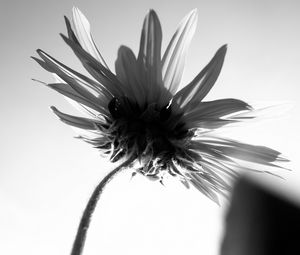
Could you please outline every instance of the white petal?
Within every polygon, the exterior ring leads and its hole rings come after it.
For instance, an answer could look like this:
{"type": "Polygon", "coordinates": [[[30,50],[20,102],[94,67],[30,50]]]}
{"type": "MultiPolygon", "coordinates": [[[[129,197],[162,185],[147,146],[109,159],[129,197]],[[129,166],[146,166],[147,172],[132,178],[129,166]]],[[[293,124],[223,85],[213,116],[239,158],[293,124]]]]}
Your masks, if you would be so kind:
{"type": "Polygon", "coordinates": [[[83,48],[85,50],[101,63],[103,65],[108,68],[103,58],[97,48],[94,42],[92,35],[90,31],[90,26],[89,22],[85,16],[83,14],[77,7],[73,7],[72,11],[73,17],[72,22],[73,20],[74,31],[77,38],[79,42],[83,48]]]}
{"type": "Polygon", "coordinates": [[[180,23],[178,28],[172,38],[164,54],[162,62],[162,70],[163,80],[165,88],[169,90],[173,95],[177,90],[181,80],[184,68],[185,62],[186,57],[189,46],[195,32],[196,28],[198,15],[196,8],[187,15],[184,18],[180,23]]]}

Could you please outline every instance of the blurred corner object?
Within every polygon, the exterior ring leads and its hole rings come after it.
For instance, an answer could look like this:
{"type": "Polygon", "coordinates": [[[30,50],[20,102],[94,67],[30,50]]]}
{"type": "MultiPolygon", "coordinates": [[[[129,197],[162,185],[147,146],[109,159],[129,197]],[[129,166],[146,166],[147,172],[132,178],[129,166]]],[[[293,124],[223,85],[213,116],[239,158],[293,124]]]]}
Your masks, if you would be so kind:
{"type": "Polygon", "coordinates": [[[225,229],[223,241],[221,248],[221,255],[283,255],[287,254],[300,255],[300,207],[281,197],[266,188],[264,188],[260,185],[255,183],[247,178],[243,177],[236,183],[233,193],[231,204],[227,213],[225,225],[225,229]]]}

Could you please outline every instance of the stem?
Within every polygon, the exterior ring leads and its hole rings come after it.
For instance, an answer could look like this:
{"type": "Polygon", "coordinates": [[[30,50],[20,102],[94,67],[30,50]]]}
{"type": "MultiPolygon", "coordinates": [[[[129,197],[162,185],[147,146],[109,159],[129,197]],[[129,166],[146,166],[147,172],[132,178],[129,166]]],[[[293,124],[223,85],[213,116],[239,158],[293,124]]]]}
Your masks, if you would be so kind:
{"type": "Polygon", "coordinates": [[[113,177],[131,163],[133,162],[133,157],[131,157],[125,161],[108,174],[103,178],[101,182],[97,185],[88,202],[85,209],[81,219],[73,245],[71,253],[71,255],[78,255],[82,254],[86,238],[87,230],[88,230],[92,215],[96,207],[96,205],[103,190],[107,183],[112,180],[113,177]]]}

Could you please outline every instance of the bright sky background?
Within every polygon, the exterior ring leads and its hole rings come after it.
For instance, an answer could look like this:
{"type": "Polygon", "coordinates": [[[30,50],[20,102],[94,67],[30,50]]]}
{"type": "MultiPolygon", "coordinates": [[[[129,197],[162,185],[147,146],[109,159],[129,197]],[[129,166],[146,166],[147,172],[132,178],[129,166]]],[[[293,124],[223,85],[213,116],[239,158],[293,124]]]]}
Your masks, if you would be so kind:
{"type": "MultiPolygon", "coordinates": [[[[198,8],[199,16],[198,27],[188,55],[184,82],[191,80],[209,60],[220,46],[227,42],[229,47],[222,74],[207,99],[231,97],[238,98],[251,102],[268,102],[289,101],[294,107],[279,118],[268,120],[241,130],[236,130],[228,134],[255,144],[263,144],[282,151],[292,161],[288,166],[293,172],[281,171],[286,181],[263,178],[262,183],[270,183],[273,189],[299,202],[300,164],[299,154],[300,106],[300,33],[300,2],[288,0],[238,0],[216,1],[188,0],[182,1],[144,0],[124,1],[120,0],[100,1],[80,1],[2,0],[0,7],[1,45],[1,87],[0,100],[2,123],[1,127],[0,168],[0,253],[7,255],[27,254],[32,255],[69,254],[81,213],[93,188],[112,167],[106,160],[99,157],[98,152],[86,144],[73,138],[74,131],[59,121],[49,110],[49,106],[54,105],[67,112],[73,111],[62,96],[30,80],[34,78],[51,82],[51,76],[29,58],[37,48],[41,48],[72,67],[82,70],[77,60],[57,34],[65,31],[63,15],[71,16],[71,6],[77,6],[90,20],[95,40],[109,65],[113,66],[119,45],[124,44],[130,46],[137,53],[143,19],[149,8],[156,9],[162,24],[165,46],[180,20],[192,9],[198,8]]],[[[200,254],[217,255],[222,231],[222,225],[225,206],[219,208],[196,190],[185,190],[180,183],[171,183],[164,187],[143,177],[137,177],[131,180],[129,172],[120,175],[107,187],[93,219],[84,254],[159,254],[200,254]]]]}

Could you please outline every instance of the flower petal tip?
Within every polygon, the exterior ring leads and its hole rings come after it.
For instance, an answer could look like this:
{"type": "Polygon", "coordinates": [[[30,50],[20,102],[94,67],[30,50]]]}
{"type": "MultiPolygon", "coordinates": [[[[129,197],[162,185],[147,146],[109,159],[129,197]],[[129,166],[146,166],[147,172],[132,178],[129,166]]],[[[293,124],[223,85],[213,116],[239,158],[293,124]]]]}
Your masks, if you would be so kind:
{"type": "Polygon", "coordinates": [[[37,49],[36,51],[40,57],[44,56],[48,56],[48,54],[42,50],[41,49],[37,49]]]}
{"type": "Polygon", "coordinates": [[[79,8],[77,6],[73,6],[72,8],[72,12],[73,16],[75,14],[82,14],[83,15],[79,8]]]}
{"type": "Polygon", "coordinates": [[[51,106],[49,107],[51,111],[55,113],[58,112],[57,108],[55,106],[51,106]]]}
{"type": "Polygon", "coordinates": [[[88,20],[85,15],[81,12],[79,8],[75,7],[73,7],[72,10],[72,18],[75,24],[82,24],[84,26],[89,27],[90,25],[88,20]]]}
{"type": "Polygon", "coordinates": [[[49,108],[56,116],[57,117],[61,120],[60,116],[59,115],[60,112],[59,111],[55,106],[50,106],[49,108]]]}
{"type": "Polygon", "coordinates": [[[154,9],[149,9],[148,14],[149,15],[157,16],[157,14],[154,9]]]}
{"type": "MultiPolygon", "coordinates": [[[[181,22],[186,25],[187,24],[191,24],[188,26],[193,27],[195,27],[191,30],[195,30],[197,25],[198,17],[198,12],[197,8],[196,8],[191,11],[183,18],[181,22]]],[[[193,31],[193,35],[194,33],[196,31],[193,31]]]]}
{"type": "Polygon", "coordinates": [[[226,54],[227,52],[228,45],[226,44],[225,44],[221,46],[218,50],[215,55],[220,62],[223,62],[226,54]]]}
{"type": "Polygon", "coordinates": [[[276,159],[276,161],[283,162],[290,162],[290,161],[285,155],[281,154],[280,153],[276,159]]]}
{"type": "Polygon", "coordinates": [[[80,8],[74,7],[72,9],[72,18],[75,26],[76,28],[76,25],[81,27],[82,26],[88,28],[89,28],[90,25],[88,20],[84,14],[78,9],[80,8]]]}
{"type": "Polygon", "coordinates": [[[151,9],[150,8],[145,18],[145,20],[157,22],[159,22],[159,18],[155,10],[151,9]]]}
{"type": "Polygon", "coordinates": [[[223,44],[219,50],[220,51],[227,53],[226,52],[228,48],[228,44],[224,44],[224,46],[223,44]]]}
{"type": "Polygon", "coordinates": [[[197,20],[198,16],[198,10],[199,9],[195,8],[189,12],[188,16],[192,18],[196,18],[197,20]]]}
{"type": "Polygon", "coordinates": [[[38,80],[34,78],[31,78],[32,81],[45,85],[49,85],[48,84],[42,81],[38,80]]]}

